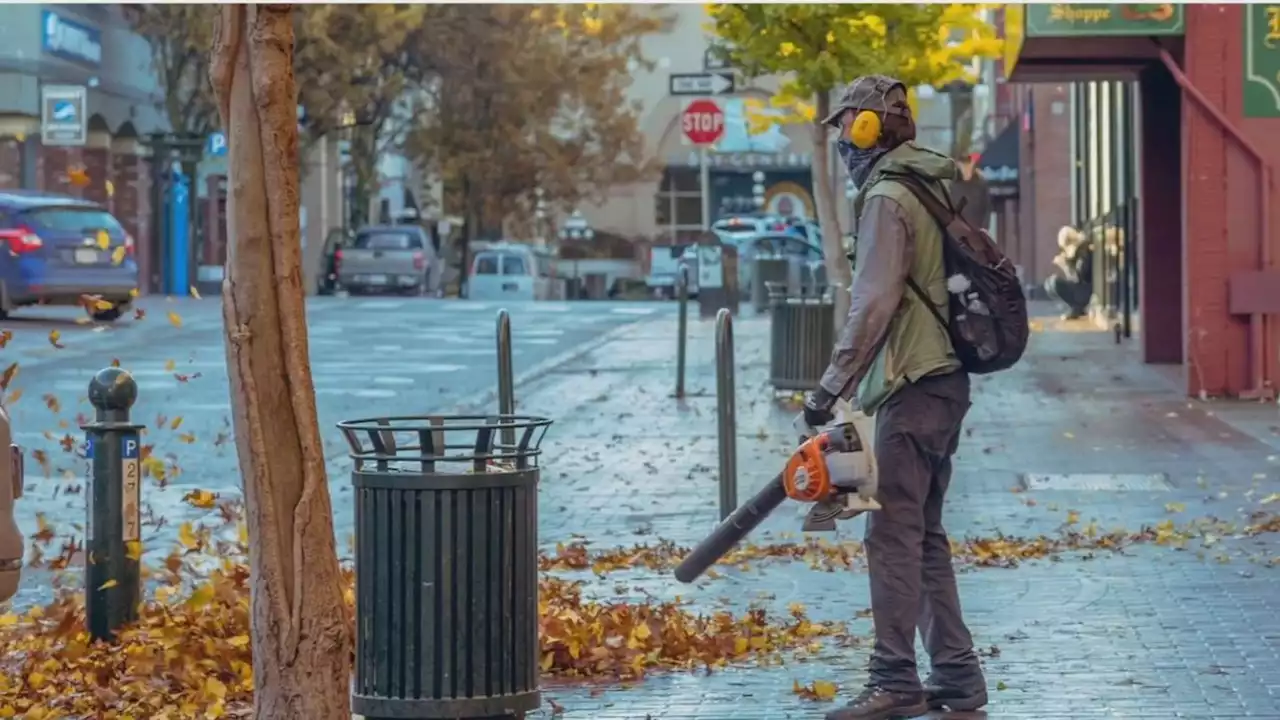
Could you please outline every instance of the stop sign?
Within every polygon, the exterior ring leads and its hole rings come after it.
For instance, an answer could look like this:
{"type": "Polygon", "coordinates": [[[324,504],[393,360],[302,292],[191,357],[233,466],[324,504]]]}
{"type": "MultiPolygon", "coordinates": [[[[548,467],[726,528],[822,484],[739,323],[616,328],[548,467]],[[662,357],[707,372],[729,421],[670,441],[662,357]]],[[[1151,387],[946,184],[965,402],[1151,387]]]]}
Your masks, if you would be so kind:
{"type": "Polygon", "coordinates": [[[696,145],[711,145],[718,141],[724,133],[724,115],[722,110],[714,101],[707,99],[699,99],[693,101],[687,106],[682,115],[682,127],[685,137],[692,143],[696,145]]]}

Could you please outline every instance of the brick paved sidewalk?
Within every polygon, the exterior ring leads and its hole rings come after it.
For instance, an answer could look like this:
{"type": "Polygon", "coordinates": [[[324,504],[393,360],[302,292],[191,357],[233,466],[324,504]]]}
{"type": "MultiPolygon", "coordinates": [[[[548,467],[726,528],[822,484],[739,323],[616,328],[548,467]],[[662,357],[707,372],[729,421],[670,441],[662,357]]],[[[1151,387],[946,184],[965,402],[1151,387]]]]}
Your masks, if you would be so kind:
{"type": "MultiPolygon", "coordinates": [[[[1092,718],[1280,718],[1280,661],[1273,641],[1280,635],[1280,601],[1273,589],[1280,577],[1265,561],[1280,555],[1279,535],[1248,538],[1209,538],[1182,551],[1154,545],[1028,562],[1014,569],[968,569],[960,577],[962,596],[979,645],[983,647],[993,700],[985,717],[1081,720],[1092,718]]],[[[1067,522],[1110,529],[1213,516],[1239,522],[1280,486],[1280,465],[1271,446],[1221,420],[1234,409],[1182,400],[1164,374],[1137,364],[1131,348],[1117,348],[1108,336],[1045,320],[1026,359],[1014,371],[975,380],[975,395],[946,516],[952,537],[1053,534],[1067,522]],[[1059,489],[1021,490],[1024,474],[1068,476],[1042,478],[1059,489]]],[[[691,545],[712,529],[716,519],[716,433],[711,321],[691,321],[687,401],[674,401],[674,319],[644,322],[573,364],[520,391],[519,410],[557,418],[547,441],[541,500],[541,541],[546,547],[581,536],[598,548],[664,539],[691,545]]],[[[633,688],[546,687],[568,718],[621,719],[815,718],[833,706],[801,700],[791,692],[792,683],[826,679],[841,684],[843,702],[863,679],[864,649],[834,649],[793,664],[766,668],[750,666],[719,673],[655,676],[633,688]]],[[[778,612],[799,601],[818,619],[850,621],[855,631],[869,633],[870,622],[856,616],[869,605],[864,571],[821,572],[797,563],[765,563],[692,586],[679,585],[669,574],[645,571],[615,572],[600,582],[584,578],[601,597],[646,593],[667,599],[679,595],[702,607],[744,607],[754,601],[778,612]]],[[[777,408],[767,387],[768,319],[743,317],[737,321],[739,497],[745,499],[777,471],[791,447],[791,412],[777,408]]],[[[756,543],[799,530],[801,507],[788,503],[757,532],[756,543]]],[[[861,520],[841,528],[840,539],[860,539],[861,520]]],[[[1248,410],[1254,430],[1266,421],[1265,410],[1248,410]]]]}

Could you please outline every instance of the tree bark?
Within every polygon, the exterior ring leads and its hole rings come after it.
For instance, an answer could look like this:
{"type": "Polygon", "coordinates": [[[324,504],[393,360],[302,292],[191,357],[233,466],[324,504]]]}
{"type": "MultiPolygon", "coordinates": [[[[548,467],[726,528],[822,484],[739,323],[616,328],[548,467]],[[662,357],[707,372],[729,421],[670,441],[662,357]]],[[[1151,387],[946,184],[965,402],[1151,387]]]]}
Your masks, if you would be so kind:
{"type": "Polygon", "coordinates": [[[836,208],[836,195],[832,183],[832,174],[830,170],[830,149],[828,145],[828,127],[820,122],[830,114],[830,99],[828,93],[818,92],[816,99],[816,120],[812,127],[814,152],[811,172],[818,220],[821,227],[823,251],[830,285],[834,288],[833,296],[835,303],[834,321],[837,333],[843,326],[851,303],[849,290],[852,282],[852,270],[841,238],[842,234],[836,208]]]}
{"type": "Polygon", "coordinates": [[[228,258],[222,292],[236,446],[244,485],[249,541],[255,717],[264,720],[350,720],[350,618],[343,596],[309,360],[301,267],[296,90],[292,67],[294,36],[291,5],[223,5],[215,33],[210,74],[229,147],[228,258]]]}

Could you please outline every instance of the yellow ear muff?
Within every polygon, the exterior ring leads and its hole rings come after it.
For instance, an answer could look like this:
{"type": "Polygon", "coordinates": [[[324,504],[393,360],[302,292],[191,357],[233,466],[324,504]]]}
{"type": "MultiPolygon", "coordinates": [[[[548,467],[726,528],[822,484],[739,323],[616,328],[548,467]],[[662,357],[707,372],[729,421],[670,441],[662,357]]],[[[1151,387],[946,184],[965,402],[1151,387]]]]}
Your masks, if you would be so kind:
{"type": "Polygon", "coordinates": [[[880,116],[873,111],[863,110],[856,115],[849,128],[849,140],[856,147],[863,150],[871,149],[877,144],[881,134],[882,124],[880,116]]]}

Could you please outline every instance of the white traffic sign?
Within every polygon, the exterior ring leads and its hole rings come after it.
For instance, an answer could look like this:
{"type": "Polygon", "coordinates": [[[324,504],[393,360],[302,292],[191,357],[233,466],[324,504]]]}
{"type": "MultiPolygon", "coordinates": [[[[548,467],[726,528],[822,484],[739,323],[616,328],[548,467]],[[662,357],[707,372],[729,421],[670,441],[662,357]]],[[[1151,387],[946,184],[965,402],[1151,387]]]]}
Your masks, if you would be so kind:
{"type": "Polygon", "coordinates": [[[730,73],[706,72],[708,73],[673,73],[670,77],[669,91],[671,95],[717,95],[734,92],[735,86],[734,76],[730,73]]]}

